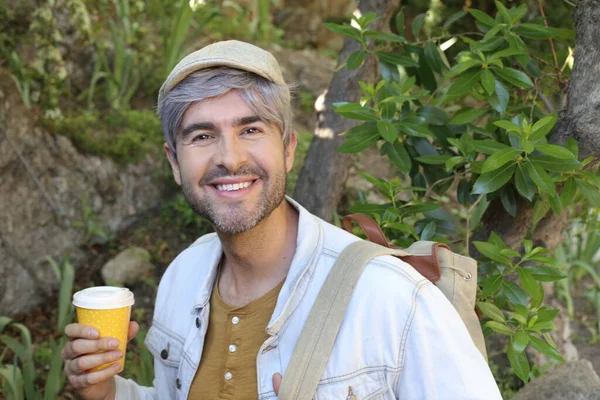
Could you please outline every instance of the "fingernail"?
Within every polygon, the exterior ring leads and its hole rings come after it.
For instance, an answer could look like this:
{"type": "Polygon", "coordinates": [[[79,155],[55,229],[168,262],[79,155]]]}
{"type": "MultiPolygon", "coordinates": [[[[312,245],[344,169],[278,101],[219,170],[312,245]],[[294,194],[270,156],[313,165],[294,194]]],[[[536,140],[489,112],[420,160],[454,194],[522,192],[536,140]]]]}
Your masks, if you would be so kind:
{"type": "Polygon", "coordinates": [[[94,339],[99,337],[99,332],[97,330],[93,329],[91,329],[89,333],[89,336],[94,339]]]}
{"type": "Polygon", "coordinates": [[[119,341],[112,339],[114,340],[110,340],[108,344],[110,348],[117,348],[119,343],[117,342],[119,341]]]}
{"type": "Polygon", "coordinates": [[[120,359],[123,355],[124,354],[120,351],[117,351],[113,353],[113,359],[116,360],[120,359]]]}

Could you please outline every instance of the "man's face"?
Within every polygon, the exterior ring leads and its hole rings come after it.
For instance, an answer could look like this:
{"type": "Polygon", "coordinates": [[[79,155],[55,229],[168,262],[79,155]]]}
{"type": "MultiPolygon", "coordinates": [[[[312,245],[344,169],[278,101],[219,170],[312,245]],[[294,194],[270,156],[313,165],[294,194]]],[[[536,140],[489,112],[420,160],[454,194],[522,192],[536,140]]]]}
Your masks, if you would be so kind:
{"type": "Polygon", "coordinates": [[[283,144],[281,131],[275,124],[260,120],[242,98],[237,91],[231,90],[224,95],[192,104],[183,115],[180,131],[176,139],[177,161],[165,143],[165,148],[172,168],[175,180],[181,186],[186,200],[196,213],[208,219],[216,230],[231,235],[247,231],[254,227],[279,206],[284,199],[287,173],[292,168],[297,135],[292,136],[286,149],[283,144]]]}

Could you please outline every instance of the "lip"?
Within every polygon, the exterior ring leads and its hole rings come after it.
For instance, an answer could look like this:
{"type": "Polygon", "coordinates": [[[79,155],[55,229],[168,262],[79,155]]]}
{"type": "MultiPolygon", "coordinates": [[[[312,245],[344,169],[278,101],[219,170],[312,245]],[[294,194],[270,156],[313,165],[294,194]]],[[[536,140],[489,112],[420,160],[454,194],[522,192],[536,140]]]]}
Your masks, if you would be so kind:
{"type": "Polygon", "coordinates": [[[216,195],[218,197],[222,199],[229,199],[233,200],[240,199],[246,196],[256,187],[258,183],[263,181],[260,179],[253,179],[253,183],[249,186],[245,188],[233,191],[223,191],[217,190],[215,185],[230,184],[247,182],[250,180],[226,180],[217,180],[212,182],[208,186],[216,195]]]}

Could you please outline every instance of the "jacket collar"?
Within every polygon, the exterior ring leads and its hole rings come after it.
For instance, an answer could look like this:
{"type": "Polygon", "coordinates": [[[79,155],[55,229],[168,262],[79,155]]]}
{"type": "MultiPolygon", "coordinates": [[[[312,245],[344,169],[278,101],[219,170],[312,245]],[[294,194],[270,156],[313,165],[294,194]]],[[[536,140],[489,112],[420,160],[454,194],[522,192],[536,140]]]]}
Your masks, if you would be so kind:
{"type": "MultiPolygon", "coordinates": [[[[315,216],[310,213],[292,198],[286,196],[286,200],[299,212],[298,229],[296,244],[296,251],[293,257],[288,274],[279,294],[275,309],[267,328],[267,332],[271,335],[277,334],[290,316],[297,307],[305,292],[312,276],[318,256],[322,247],[323,239],[322,227],[315,216]]],[[[191,246],[195,246],[210,241],[209,248],[204,253],[202,263],[208,267],[200,285],[198,293],[195,299],[192,314],[196,313],[199,308],[205,307],[210,298],[216,277],[219,263],[222,256],[222,245],[216,234],[211,234],[210,237],[201,238],[191,246]]]]}

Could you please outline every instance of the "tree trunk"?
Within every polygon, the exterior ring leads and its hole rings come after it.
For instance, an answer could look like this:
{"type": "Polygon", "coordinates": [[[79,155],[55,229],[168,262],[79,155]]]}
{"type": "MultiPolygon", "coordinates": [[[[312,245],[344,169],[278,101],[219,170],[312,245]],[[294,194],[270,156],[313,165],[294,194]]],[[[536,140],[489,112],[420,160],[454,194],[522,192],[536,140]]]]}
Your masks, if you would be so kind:
{"type": "MultiPolygon", "coordinates": [[[[362,81],[371,82],[377,77],[378,71],[377,57],[371,55],[367,57],[362,66],[357,69],[351,70],[345,68],[335,73],[326,94],[324,104],[324,110],[318,114],[317,126],[315,130],[315,134],[297,182],[294,194],[294,198],[311,212],[329,221],[339,202],[350,169],[353,163],[353,156],[346,154],[338,153],[337,149],[345,140],[340,134],[357,125],[357,121],[352,121],[340,116],[333,111],[332,104],[341,101],[358,102],[362,92],[358,82],[362,81]]],[[[363,16],[368,12],[375,12],[380,18],[375,23],[374,29],[384,31],[388,30],[390,18],[399,5],[399,0],[361,0],[358,8],[363,16]]],[[[339,59],[339,64],[343,63],[352,52],[360,49],[360,44],[353,40],[346,38],[339,59]]]]}

